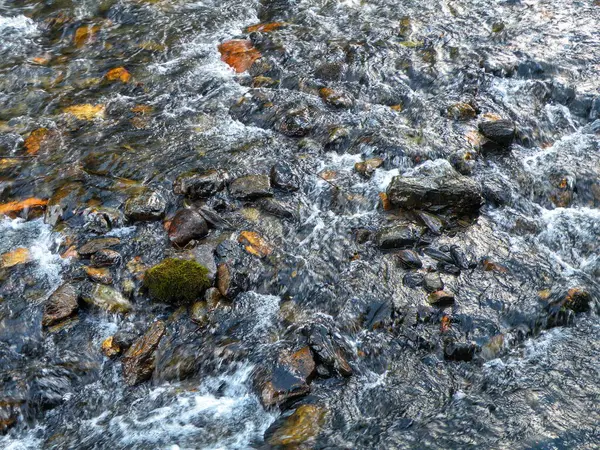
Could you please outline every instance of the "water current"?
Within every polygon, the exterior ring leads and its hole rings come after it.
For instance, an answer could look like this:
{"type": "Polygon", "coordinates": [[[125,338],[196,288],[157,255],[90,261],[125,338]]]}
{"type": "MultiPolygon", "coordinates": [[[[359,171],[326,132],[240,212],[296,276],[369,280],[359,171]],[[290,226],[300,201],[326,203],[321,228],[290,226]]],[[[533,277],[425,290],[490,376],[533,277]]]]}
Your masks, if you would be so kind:
{"type": "Polygon", "coordinates": [[[600,3],[596,0],[95,0],[0,0],[0,447],[4,449],[435,449],[458,448],[538,449],[600,449],[600,3]],[[196,287],[207,275],[195,273],[192,290],[168,278],[166,297],[151,289],[148,269],[170,258],[207,267],[208,285],[196,287]],[[428,194],[414,203],[394,186],[410,179],[428,194]],[[52,306],[63,316],[48,321],[52,306]]]}

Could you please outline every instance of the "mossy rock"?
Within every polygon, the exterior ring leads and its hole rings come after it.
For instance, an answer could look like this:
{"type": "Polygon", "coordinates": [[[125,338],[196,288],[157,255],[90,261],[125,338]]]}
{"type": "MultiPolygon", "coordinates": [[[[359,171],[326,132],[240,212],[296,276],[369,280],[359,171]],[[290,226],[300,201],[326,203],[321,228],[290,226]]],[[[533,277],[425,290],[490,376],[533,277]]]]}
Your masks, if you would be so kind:
{"type": "Polygon", "coordinates": [[[147,270],[144,279],[144,284],[153,299],[165,302],[172,303],[184,302],[188,303],[193,301],[199,299],[210,286],[209,273],[208,269],[204,266],[194,261],[169,258],[163,261],[157,265],[147,270]]]}

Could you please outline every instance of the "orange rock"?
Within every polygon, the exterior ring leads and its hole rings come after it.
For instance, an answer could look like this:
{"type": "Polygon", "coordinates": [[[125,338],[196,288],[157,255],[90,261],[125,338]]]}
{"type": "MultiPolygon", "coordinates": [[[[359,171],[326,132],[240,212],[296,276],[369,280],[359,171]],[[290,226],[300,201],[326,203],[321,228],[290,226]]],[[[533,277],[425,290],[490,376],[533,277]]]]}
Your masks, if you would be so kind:
{"type": "Polygon", "coordinates": [[[106,73],[104,77],[106,81],[112,82],[117,81],[121,81],[122,83],[126,83],[130,81],[131,76],[129,72],[123,67],[118,67],[112,69],[106,73]]]}
{"type": "Polygon", "coordinates": [[[72,258],[78,258],[78,256],[79,256],[75,245],[71,245],[66,251],[61,254],[61,258],[63,259],[72,258]]]}
{"type": "Polygon", "coordinates": [[[502,273],[507,273],[508,271],[509,270],[505,267],[499,264],[493,262],[487,259],[483,259],[483,265],[484,271],[494,271],[502,273]]]}
{"type": "Polygon", "coordinates": [[[10,252],[6,253],[1,256],[0,264],[0,268],[8,268],[27,263],[31,260],[31,256],[29,250],[26,248],[21,247],[14,250],[10,252]]]}
{"type": "Polygon", "coordinates": [[[153,107],[149,105],[137,105],[131,108],[131,112],[142,115],[149,114],[153,111],[153,107]]]}
{"type": "Polygon", "coordinates": [[[444,315],[441,320],[440,330],[442,333],[446,332],[450,329],[451,325],[451,319],[448,315],[444,315]]]}
{"type": "Polygon", "coordinates": [[[49,130],[45,128],[40,128],[31,132],[29,136],[24,143],[25,148],[28,155],[34,155],[38,153],[40,149],[42,142],[48,134],[49,130]]]}
{"type": "Polygon", "coordinates": [[[278,29],[288,24],[284,22],[272,22],[270,23],[263,23],[254,25],[247,27],[245,31],[248,33],[255,32],[263,32],[267,33],[278,29]]]}
{"type": "Polygon", "coordinates": [[[379,195],[382,207],[386,211],[390,210],[392,207],[391,203],[390,202],[386,193],[382,192],[378,194],[379,195]]]}
{"type": "Polygon", "coordinates": [[[47,204],[49,200],[45,200],[36,198],[30,198],[25,200],[9,202],[4,204],[0,204],[0,215],[6,215],[13,216],[22,211],[27,209],[36,208],[44,208],[47,204]]]}
{"type": "Polygon", "coordinates": [[[78,119],[85,120],[93,120],[104,116],[105,109],[104,105],[81,104],[79,105],[75,105],[65,108],[62,112],[70,114],[74,116],[78,119]]]}
{"type": "Polygon", "coordinates": [[[105,355],[106,356],[110,358],[119,355],[121,352],[121,348],[116,344],[115,344],[112,336],[110,336],[102,342],[102,346],[101,347],[102,351],[105,355]]]}
{"type": "Polygon", "coordinates": [[[271,254],[273,250],[261,236],[257,233],[249,231],[242,231],[238,239],[239,242],[245,245],[245,250],[251,254],[262,258],[271,254]]]}
{"type": "Polygon", "coordinates": [[[48,55],[43,55],[45,56],[40,56],[32,58],[31,62],[34,64],[39,65],[48,65],[51,59],[48,55]]]}
{"type": "Polygon", "coordinates": [[[87,275],[92,281],[104,284],[112,284],[113,278],[108,268],[97,268],[86,266],[85,269],[87,275]]]}
{"type": "Polygon", "coordinates": [[[326,181],[330,181],[334,180],[337,176],[338,175],[336,171],[330,170],[326,170],[322,172],[319,175],[322,179],[326,181]]]}
{"type": "Polygon", "coordinates": [[[74,37],[74,42],[75,46],[79,48],[83,46],[89,42],[94,42],[97,33],[100,29],[100,25],[83,25],[76,30],[74,37]]]}
{"type": "Polygon", "coordinates": [[[219,45],[218,49],[221,54],[221,59],[230,66],[238,73],[242,73],[250,68],[254,62],[262,56],[256,48],[254,48],[250,40],[230,40],[219,45]]]}

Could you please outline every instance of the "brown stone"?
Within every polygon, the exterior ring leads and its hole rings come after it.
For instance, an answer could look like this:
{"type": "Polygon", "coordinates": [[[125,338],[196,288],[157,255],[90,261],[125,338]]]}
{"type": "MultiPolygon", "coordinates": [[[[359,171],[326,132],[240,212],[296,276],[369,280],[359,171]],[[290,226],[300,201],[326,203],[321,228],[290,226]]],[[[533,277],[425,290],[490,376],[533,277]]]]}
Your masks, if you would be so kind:
{"type": "Polygon", "coordinates": [[[75,314],[78,308],[78,293],[76,288],[70,284],[63,284],[49,298],[45,305],[42,321],[42,325],[45,327],[49,327],[75,314]]]}
{"type": "Polygon", "coordinates": [[[454,294],[447,291],[440,290],[430,294],[428,297],[428,301],[431,305],[438,306],[446,306],[450,305],[454,303],[454,294]]]}
{"type": "Polygon", "coordinates": [[[126,383],[131,386],[136,385],[150,379],[155,368],[155,353],[161,339],[165,332],[165,324],[161,321],[156,321],[151,326],[148,331],[131,346],[122,359],[123,375],[126,383]]]}
{"type": "Polygon", "coordinates": [[[299,445],[305,445],[316,438],[324,424],[327,411],[321,406],[307,404],[299,406],[293,414],[287,418],[283,425],[273,433],[269,440],[269,444],[275,446],[285,446],[285,448],[304,448],[299,445]]]}

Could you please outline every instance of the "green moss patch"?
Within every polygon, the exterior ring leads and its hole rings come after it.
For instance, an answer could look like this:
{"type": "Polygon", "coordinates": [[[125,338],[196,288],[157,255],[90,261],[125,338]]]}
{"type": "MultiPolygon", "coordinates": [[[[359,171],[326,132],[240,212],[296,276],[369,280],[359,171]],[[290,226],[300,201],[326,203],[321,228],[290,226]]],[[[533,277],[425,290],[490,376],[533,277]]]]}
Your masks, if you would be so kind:
{"type": "Polygon", "coordinates": [[[191,302],[201,297],[211,283],[208,277],[208,271],[206,267],[194,261],[169,258],[163,261],[157,265],[147,270],[144,279],[144,283],[150,294],[153,299],[169,303],[184,302],[191,302]]]}

